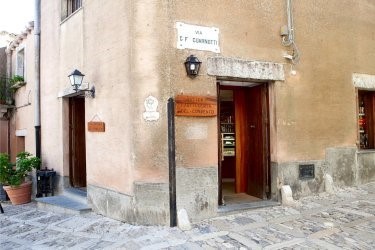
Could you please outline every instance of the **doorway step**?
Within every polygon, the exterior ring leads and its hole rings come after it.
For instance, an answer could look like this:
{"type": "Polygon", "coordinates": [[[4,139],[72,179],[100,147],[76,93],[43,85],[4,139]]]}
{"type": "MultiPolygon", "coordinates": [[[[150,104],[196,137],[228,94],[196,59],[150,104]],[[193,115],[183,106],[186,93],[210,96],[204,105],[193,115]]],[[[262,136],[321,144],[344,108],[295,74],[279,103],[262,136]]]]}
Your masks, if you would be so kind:
{"type": "Polygon", "coordinates": [[[244,203],[227,204],[222,206],[219,206],[218,211],[219,214],[222,215],[233,213],[235,212],[253,209],[262,208],[266,207],[277,206],[281,205],[280,202],[269,200],[262,200],[258,201],[255,201],[244,203]]]}
{"type": "Polygon", "coordinates": [[[46,197],[36,198],[38,208],[43,210],[63,213],[68,214],[81,214],[89,212],[93,209],[87,204],[87,193],[85,189],[71,188],[66,188],[61,195],[53,196],[46,197]]]}

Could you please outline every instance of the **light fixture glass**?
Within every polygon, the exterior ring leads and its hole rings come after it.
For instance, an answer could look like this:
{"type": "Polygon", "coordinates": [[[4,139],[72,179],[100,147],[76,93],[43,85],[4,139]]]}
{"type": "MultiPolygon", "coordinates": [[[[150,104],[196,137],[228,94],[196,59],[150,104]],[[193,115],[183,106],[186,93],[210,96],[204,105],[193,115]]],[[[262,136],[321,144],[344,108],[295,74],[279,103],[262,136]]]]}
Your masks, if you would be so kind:
{"type": "Polygon", "coordinates": [[[80,72],[80,71],[76,69],[68,76],[71,84],[75,90],[75,91],[79,91],[78,90],[82,83],[83,79],[83,78],[85,75],[80,72]]]}
{"type": "Polygon", "coordinates": [[[185,64],[185,67],[187,75],[192,78],[196,77],[198,75],[201,63],[198,58],[193,55],[190,55],[186,60],[184,64],[185,64]]]}

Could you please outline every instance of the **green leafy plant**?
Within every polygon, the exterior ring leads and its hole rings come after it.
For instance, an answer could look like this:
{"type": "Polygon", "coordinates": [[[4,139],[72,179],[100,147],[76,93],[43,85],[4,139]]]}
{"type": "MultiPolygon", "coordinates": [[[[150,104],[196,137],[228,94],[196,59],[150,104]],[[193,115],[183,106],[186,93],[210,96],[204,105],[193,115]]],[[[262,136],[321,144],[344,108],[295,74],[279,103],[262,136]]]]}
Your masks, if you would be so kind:
{"type": "Polygon", "coordinates": [[[24,78],[23,77],[18,75],[14,75],[10,80],[10,83],[14,84],[15,83],[20,82],[24,82],[24,78]]]}
{"type": "Polygon", "coordinates": [[[10,163],[9,155],[5,154],[0,154],[0,183],[14,187],[21,185],[24,181],[25,177],[34,169],[39,169],[41,161],[38,157],[33,156],[27,152],[22,152],[17,155],[16,163],[10,163]]]}

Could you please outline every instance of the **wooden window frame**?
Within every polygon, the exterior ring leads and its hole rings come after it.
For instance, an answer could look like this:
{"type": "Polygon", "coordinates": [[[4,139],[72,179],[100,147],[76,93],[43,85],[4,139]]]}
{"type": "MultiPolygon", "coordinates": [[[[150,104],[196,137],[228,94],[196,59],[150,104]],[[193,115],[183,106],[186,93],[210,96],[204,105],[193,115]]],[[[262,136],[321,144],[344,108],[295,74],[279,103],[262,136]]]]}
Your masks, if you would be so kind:
{"type": "Polygon", "coordinates": [[[82,0],[62,0],[61,3],[61,19],[62,21],[69,17],[70,16],[82,7],[82,0]]]}

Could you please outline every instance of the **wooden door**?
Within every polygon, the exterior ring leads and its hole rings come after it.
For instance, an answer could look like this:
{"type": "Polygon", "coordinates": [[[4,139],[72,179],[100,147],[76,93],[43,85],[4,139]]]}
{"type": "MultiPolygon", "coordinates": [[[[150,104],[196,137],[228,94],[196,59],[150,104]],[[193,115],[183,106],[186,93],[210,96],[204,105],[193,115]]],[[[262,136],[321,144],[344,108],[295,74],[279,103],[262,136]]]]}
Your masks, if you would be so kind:
{"type": "Polygon", "coordinates": [[[248,109],[247,100],[247,92],[246,88],[235,88],[234,91],[235,120],[235,130],[236,152],[235,151],[236,159],[236,167],[235,190],[236,193],[243,193],[247,191],[247,186],[248,164],[250,161],[250,155],[249,148],[250,138],[248,126],[248,116],[247,107],[248,109]]]}
{"type": "Polygon", "coordinates": [[[268,98],[267,85],[263,84],[252,87],[235,89],[235,100],[236,146],[236,192],[245,192],[250,195],[263,199],[267,199],[266,191],[268,190],[269,160],[268,118],[268,98]]]}
{"type": "MultiPolygon", "coordinates": [[[[222,183],[222,163],[223,159],[222,144],[221,136],[220,119],[221,108],[220,103],[220,98],[217,98],[217,107],[218,111],[217,114],[218,114],[217,118],[218,128],[218,147],[219,151],[218,156],[218,205],[223,205],[222,183]]],[[[217,85],[217,97],[220,97],[220,86],[218,82],[217,85]]]]}
{"type": "Polygon", "coordinates": [[[267,84],[263,84],[248,89],[248,105],[251,107],[248,111],[249,134],[250,138],[249,148],[250,160],[248,174],[247,193],[251,195],[262,199],[266,199],[267,184],[267,179],[269,163],[268,156],[269,158],[268,126],[268,111],[267,84]]]}
{"type": "Polygon", "coordinates": [[[369,91],[363,91],[364,93],[364,97],[363,97],[365,108],[365,121],[366,119],[365,125],[367,136],[368,145],[367,148],[371,149],[375,148],[374,133],[374,129],[375,129],[373,125],[374,115],[374,100],[373,92],[369,91]]]}
{"type": "Polygon", "coordinates": [[[70,180],[71,186],[76,187],[86,187],[86,159],[85,136],[85,105],[84,98],[70,98],[69,102],[70,108],[70,120],[69,124],[70,132],[70,136],[69,140],[70,144],[70,180]]]}

